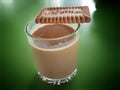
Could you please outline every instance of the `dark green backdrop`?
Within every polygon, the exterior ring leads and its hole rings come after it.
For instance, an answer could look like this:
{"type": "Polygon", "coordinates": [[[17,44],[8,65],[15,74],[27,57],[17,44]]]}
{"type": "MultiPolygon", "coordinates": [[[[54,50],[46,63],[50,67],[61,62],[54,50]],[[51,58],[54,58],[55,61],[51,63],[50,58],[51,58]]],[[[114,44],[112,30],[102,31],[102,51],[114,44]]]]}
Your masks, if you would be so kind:
{"type": "Polygon", "coordinates": [[[111,90],[116,90],[117,86],[120,86],[118,82],[120,77],[120,64],[119,59],[120,55],[119,50],[120,50],[119,39],[119,25],[120,27],[119,18],[119,8],[118,10],[117,5],[115,2],[111,4],[108,3],[103,0],[95,0],[96,4],[95,7],[98,9],[92,13],[92,19],[91,23],[87,24],[82,24],[80,30],[79,56],[78,65],[78,73],[76,77],[71,81],[68,83],[58,86],[49,85],[44,82],[42,82],[38,75],[37,76],[34,60],[31,49],[29,45],[26,37],[24,32],[24,28],[27,22],[35,17],[42,6],[43,7],[60,5],[58,4],[60,3],[56,1],[61,1],[61,5],[82,5],[83,1],[88,4],[87,2],[91,0],[0,0],[0,80],[1,84],[0,89],[3,90],[108,90],[113,89],[111,90]]]}

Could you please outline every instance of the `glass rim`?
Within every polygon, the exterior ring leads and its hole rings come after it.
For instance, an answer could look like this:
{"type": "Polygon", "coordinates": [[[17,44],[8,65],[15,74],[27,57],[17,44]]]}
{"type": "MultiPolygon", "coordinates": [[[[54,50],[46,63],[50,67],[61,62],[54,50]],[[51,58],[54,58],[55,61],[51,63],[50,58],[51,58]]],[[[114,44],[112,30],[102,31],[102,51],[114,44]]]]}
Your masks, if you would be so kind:
{"type": "MultiPolygon", "coordinates": [[[[55,38],[45,38],[34,36],[29,33],[29,25],[33,22],[31,21],[29,22],[25,25],[25,32],[27,35],[28,36],[35,39],[42,40],[57,40],[61,39],[66,38],[73,35],[74,34],[78,31],[80,27],[80,23],[75,23],[77,24],[77,28],[74,30],[75,31],[71,33],[64,36],[59,37],[55,38]]],[[[71,23],[66,23],[68,24],[62,23],[66,25],[69,24],[73,24],[71,23]]],[[[40,24],[42,24],[41,22],[40,24]]],[[[53,22],[52,24],[54,24],[53,22]]],[[[59,24],[61,24],[60,22],[59,24]]],[[[46,24],[47,26],[47,23],[46,24]]],[[[73,28],[73,27],[72,26],[72,28],[73,28]]]]}

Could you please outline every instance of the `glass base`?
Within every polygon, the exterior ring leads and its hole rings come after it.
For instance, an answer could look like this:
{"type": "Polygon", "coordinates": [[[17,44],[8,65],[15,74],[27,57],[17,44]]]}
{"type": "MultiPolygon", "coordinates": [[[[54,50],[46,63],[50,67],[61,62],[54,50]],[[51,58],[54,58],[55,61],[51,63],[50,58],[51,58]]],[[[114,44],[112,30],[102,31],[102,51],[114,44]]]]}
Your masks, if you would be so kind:
{"type": "Polygon", "coordinates": [[[71,74],[64,78],[57,79],[53,79],[40,75],[39,71],[38,73],[40,77],[41,78],[43,78],[41,79],[49,84],[58,85],[59,85],[63,83],[69,82],[77,73],[77,69],[75,69],[71,74]]]}

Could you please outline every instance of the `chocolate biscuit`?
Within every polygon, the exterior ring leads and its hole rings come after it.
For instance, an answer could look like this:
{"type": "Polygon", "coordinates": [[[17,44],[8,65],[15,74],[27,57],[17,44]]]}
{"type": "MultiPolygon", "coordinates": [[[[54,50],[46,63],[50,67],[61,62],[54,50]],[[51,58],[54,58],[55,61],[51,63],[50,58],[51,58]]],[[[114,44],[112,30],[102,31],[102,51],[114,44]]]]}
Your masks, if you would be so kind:
{"type": "Polygon", "coordinates": [[[43,8],[38,15],[35,20],[36,23],[86,23],[91,21],[91,19],[90,14],[88,6],[68,6],[66,7],[53,7],[43,8]]]}

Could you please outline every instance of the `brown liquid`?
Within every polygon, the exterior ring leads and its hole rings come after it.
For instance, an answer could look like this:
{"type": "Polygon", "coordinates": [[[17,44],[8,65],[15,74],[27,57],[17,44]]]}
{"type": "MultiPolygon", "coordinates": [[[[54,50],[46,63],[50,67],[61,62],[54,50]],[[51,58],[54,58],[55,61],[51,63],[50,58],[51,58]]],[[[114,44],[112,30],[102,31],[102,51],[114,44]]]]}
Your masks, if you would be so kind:
{"type": "MultiPolygon", "coordinates": [[[[57,40],[47,41],[39,41],[34,41],[34,45],[32,45],[32,48],[36,59],[36,63],[38,68],[38,70],[40,73],[40,74],[49,78],[55,79],[59,78],[63,78],[67,76],[73,72],[76,69],[77,61],[78,40],[76,38],[75,40],[75,35],[70,37],[65,38],[61,40],[60,39],[56,41],[57,40]],[[60,47],[58,44],[59,42],[63,42],[63,46],[60,45],[60,47]],[[44,44],[46,46],[44,47],[43,47],[39,44],[44,44]],[[58,46],[54,48],[50,48],[55,46],[58,45],[58,46]],[[65,46],[64,44],[65,42],[65,46]],[[73,38],[74,37],[74,40],[73,38]]],[[[73,32],[74,32],[74,30],[73,28],[66,25],[58,24],[55,24],[51,25],[46,25],[42,27],[37,29],[32,35],[35,36],[45,38],[56,38],[64,36],[69,34],[73,32]]]]}
{"type": "Polygon", "coordinates": [[[35,36],[43,38],[56,38],[64,36],[69,34],[75,31],[74,30],[74,29],[66,25],[60,24],[53,24],[49,25],[46,25],[40,28],[37,29],[39,30],[36,30],[33,34],[33,36],[35,36]]]}

